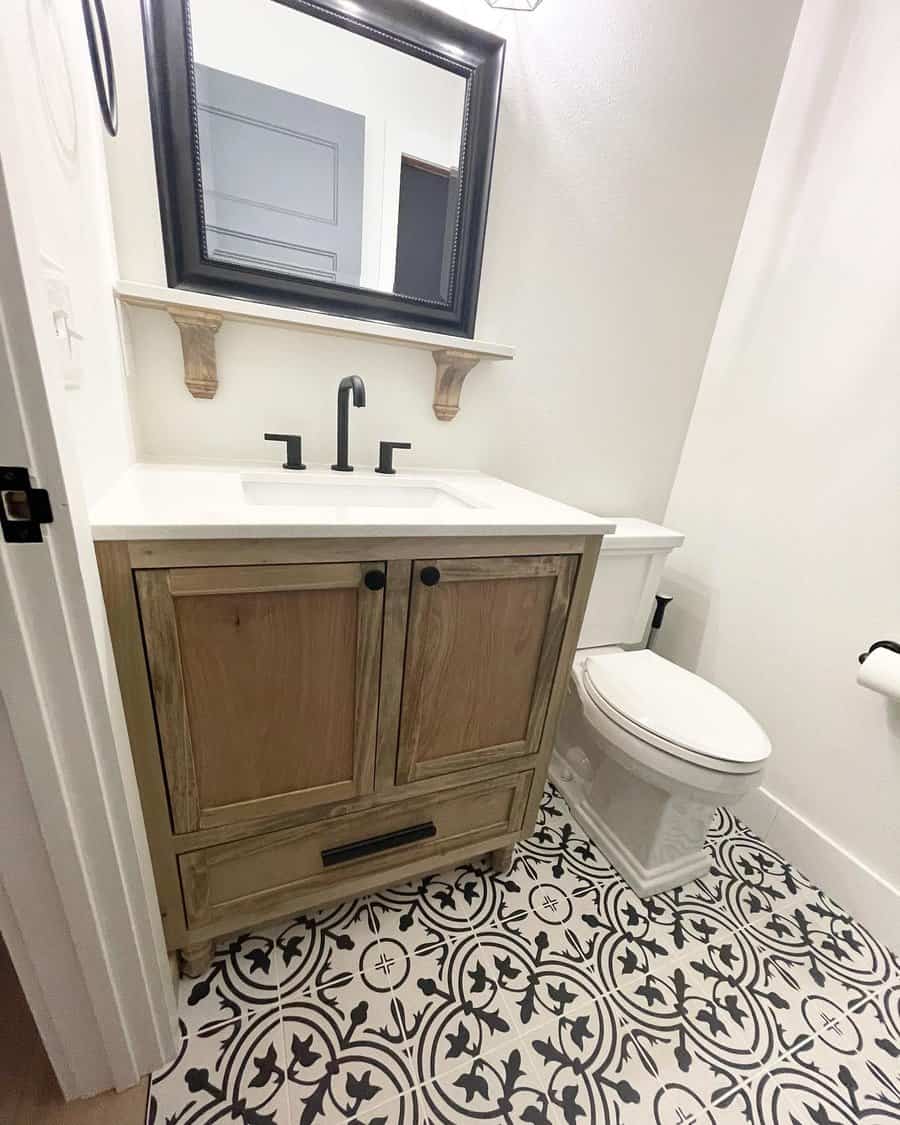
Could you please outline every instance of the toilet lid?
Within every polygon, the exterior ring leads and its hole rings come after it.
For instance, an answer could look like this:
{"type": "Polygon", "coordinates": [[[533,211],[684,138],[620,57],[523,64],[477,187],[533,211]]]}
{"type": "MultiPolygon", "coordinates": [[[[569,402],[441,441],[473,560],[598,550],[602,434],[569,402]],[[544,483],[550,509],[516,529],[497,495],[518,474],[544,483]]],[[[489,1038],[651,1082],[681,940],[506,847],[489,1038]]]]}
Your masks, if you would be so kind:
{"type": "Polygon", "coordinates": [[[612,719],[629,729],[636,727],[648,733],[655,745],[660,738],[672,753],[686,751],[689,755],[714,760],[721,769],[744,771],[760,765],[769,757],[771,747],[765,732],[743,707],[713,684],[648,650],[604,652],[590,657],[584,663],[584,685],[591,699],[612,719]]]}

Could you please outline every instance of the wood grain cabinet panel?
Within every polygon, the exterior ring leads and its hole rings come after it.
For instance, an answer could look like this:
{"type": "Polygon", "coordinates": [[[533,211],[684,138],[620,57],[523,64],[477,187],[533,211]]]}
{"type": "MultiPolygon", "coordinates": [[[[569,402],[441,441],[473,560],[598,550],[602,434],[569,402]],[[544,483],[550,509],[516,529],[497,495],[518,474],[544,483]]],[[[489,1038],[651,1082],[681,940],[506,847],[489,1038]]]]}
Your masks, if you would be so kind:
{"type": "Polygon", "coordinates": [[[527,771],[477,784],[461,785],[430,797],[403,801],[387,807],[267,834],[184,854],[179,859],[188,926],[195,928],[218,924],[223,930],[242,925],[247,918],[262,918],[291,910],[303,898],[334,888],[336,895],[342,885],[362,877],[377,886],[379,872],[389,873],[398,883],[404,880],[404,865],[452,852],[457,848],[510,837],[520,828],[533,773],[527,771]],[[418,842],[385,848],[328,866],[323,858],[330,852],[373,839],[382,841],[421,825],[430,825],[432,834],[418,842]]]}
{"type": "Polygon", "coordinates": [[[367,588],[364,577],[378,564],[326,564],[181,568],[135,571],[146,648],[174,828],[182,833],[362,795],[373,790],[384,590],[367,588]]]}
{"type": "Polygon", "coordinates": [[[558,555],[508,558],[418,560],[413,565],[397,768],[398,783],[454,772],[499,759],[537,754],[563,637],[578,558],[558,555]]]}

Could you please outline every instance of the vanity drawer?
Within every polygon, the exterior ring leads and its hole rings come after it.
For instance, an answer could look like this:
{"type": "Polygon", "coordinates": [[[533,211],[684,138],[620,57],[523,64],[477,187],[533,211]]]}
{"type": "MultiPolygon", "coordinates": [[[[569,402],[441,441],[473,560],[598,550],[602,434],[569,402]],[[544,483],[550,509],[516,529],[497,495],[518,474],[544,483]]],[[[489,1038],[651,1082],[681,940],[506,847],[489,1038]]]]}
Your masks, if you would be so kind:
{"type": "Polygon", "coordinates": [[[270,915],[290,912],[308,894],[417,861],[513,833],[520,829],[533,771],[516,774],[330,820],[291,828],[180,855],[179,862],[186,918],[191,929],[232,921],[237,925],[244,915],[270,915]]]}

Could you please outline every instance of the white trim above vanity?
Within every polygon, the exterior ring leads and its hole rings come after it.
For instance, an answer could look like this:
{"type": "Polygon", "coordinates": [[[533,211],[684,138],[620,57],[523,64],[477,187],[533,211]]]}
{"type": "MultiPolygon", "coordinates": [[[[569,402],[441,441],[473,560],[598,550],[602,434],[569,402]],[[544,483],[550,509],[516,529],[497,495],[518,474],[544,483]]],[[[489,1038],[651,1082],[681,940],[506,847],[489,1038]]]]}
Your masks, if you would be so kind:
{"type": "Polygon", "coordinates": [[[114,294],[120,305],[160,309],[169,314],[180,329],[184,362],[185,385],[194,398],[209,399],[214,397],[218,387],[215,336],[223,321],[229,321],[272,326],[414,348],[431,352],[435,367],[433,410],[439,421],[450,421],[458,414],[462,386],[469,373],[483,360],[512,360],[516,352],[512,346],[451,336],[374,321],[357,320],[301,309],[270,305],[246,300],[121,280],[115,285],[114,294]]]}

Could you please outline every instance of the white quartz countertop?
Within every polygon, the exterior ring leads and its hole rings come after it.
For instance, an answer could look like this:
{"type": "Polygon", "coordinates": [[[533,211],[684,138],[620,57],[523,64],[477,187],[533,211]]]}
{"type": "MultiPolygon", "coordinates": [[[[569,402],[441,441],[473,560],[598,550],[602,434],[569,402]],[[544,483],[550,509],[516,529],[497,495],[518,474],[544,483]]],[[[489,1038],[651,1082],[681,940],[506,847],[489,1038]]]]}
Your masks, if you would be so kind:
{"type": "Polygon", "coordinates": [[[525,535],[596,535],[612,533],[615,523],[478,472],[455,470],[399,469],[393,477],[360,468],[351,473],[337,473],[324,466],[310,466],[306,471],[289,471],[266,465],[192,466],[142,463],[132,466],[89,511],[94,540],[240,538],[525,535]]]}

